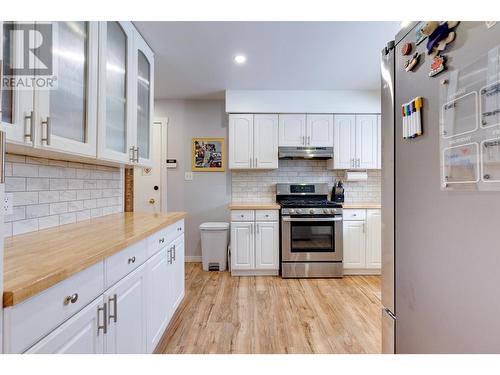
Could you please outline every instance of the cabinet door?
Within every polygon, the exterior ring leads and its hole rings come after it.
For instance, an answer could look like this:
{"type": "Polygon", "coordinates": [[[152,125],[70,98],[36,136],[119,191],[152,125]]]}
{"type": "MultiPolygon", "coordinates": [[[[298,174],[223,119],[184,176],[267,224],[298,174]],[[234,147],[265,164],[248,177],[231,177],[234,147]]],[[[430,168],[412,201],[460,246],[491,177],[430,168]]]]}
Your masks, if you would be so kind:
{"type": "Polygon", "coordinates": [[[35,120],[37,132],[36,141],[36,146],[44,149],[88,156],[96,157],[97,105],[98,47],[98,22],[83,22],[69,21],[67,22],[52,22],[53,41],[52,56],[54,65],[57,69],[54,73],[57,78],[57,88],[50,90],[35,90],[35,120]]]}
{"type": "Polygon", "coordinates": [[[48,335],[28,350],[26,353],[33,354],[99,354],[103,353],[104,334],[102,329],[98,329],[98,326],[103,325],[103,319],[107,318],[102,314],[102,310],[98,312],[98,308],[103,308],[103,299],[102,296],[95,300],[48,335]]]}
{"type": "Polygon", "coordinates": [[[148,318],[147,331],[147,352],[152,353],[162,336],[170,320],[172,313],[172,301],[170,289],[170,279],[169,275],[172,271],[167,254],[167,248],[164,248],[146,262],[147,276],[147,314],[148,318]]]}
{"type": "Polygon", "coordinates": [[[382,168],[382,164],[381,166],[382,160],[381,154],[382,148],[381,139],[381,115],[377,115],[377,124],[378,138],[377,147],[378,153],[377,158],[378,156],[377,164],[377,168],[380,169],[382,168]]]}
{"type": "Polygon", "coordinates": [[[354,168],[355,142],[355,115],[334,115],[334,161],[333,159],[334,169],[347,169],[354,168]]]}
{"type": "Polygon", "coordinates": [[[279,147],[289,147],[306,146],[306,115],[302,114],[284,114],[279,116],[279,147]]]}
{"type": "Polygon", "coordinates": [[[173,272],[172,273],[173,279],[171,283],[173,287],[173,295],[172,314],[174,314],[176,309],[180,304],[184,296],[185,292],[185,265],[184,258],[185,260],[184,251],[184,234],[174,241],[172,255],[173,272]]]}
{"type": "Polygon", "coordinates": [[[279,269],[279,222],[256,222],[255,247],[255,269],[279,269]]]}
{"type": "Polygon", "coordinates": [[[132,57],[134,33],[134,28],[130,22],[109,21],[100,23],[99,36],[99,102],[98,125],[98,157],[101,159],[126,163],[132,163],[134,157],[133,153],[135,125],[131,119],[135,118],[130,96],[133,87],[131,69],[133,65],[132,57]]]}
{"type": "Polygon", "coordinates": [[[255,265],[254,236],[254,222],[231,222],[231,263],[232,269],[239,270],[244,270],[253,269],[255,265]]]}
{"type": "Polygon", "coordinates": [[[152,116],[153,112],[154,83],[153,79],[154,75],[154,55],[152,51],[136,30],[135,35],[135,44],[133,61],[134,65],[134,98],[135,108],[134,113],[136,121],[135,148],[136,163],[142,166],[152,166],[152,152],[151,148],[152,142],[152,128],[153,120],[152,116]]]}
{"type": "Polygon", "coordinates": [[[278,168],[278,115],[267,115],[254,115],[254,153],[255,163],[253,167],[263,169],[274,169],[278,168]]]}
{"type": "Polygon", "coordinates": [[[4,22],[0,21],[0,58],[2,65],[0,68],[2,72],[2,85],[0,85],[0,122],[4,131],[8,142],[13,143],[32,146],[35,142],[35,127],[33,94],[33,90],[26,87],[17,89],[15,84],[4,86],[3,82],[17,82],[32,79],[34,72],[24,57],[23,44],[24,32],[20,27],[20,23],[4,22]],[[12,69],[18,67],[23,67],[23,72],[22,76],[12,69]]]}
{"type": "Polygon", "coordinates": [[[377,209],[368,209],[367,212],[367,228],[366,251],[366,268],[370,268],[381,269],[381,210],[377,209]]]}
{"type": "Polygon", "coordinates": [[[307,137],[306,142],[308,146],[315,147],[333,147],[333,138],[334,140],[333,131],[333,115],[307,115],[307,137]]]}
{"type": "Polygon", "coordinates": [[[229,114],[229,169],[248,169],[254,166],[253,138],[254,134],[254,116],[251,114],[229,114]]]}
{"type": "Polygon", "coordinates": [[[356,164],[357,168],[366,169],[374,169],[378,168],[378,144],[380,143],[378,131],[378,126],[377,115],[356,115],[356,164]]]}
{"type": "Polygon", "coordinates": [[[365,221],[343,221],[343,237],[344,267],[345,269],[354,268],[365,268],[366,237],[365,230],[365,221]]]}
{"type": "Polygon", "coordinates": [[[105,349],[106,353],[119,354],[131,354],[135,353],[142,354],[147,352],[146,337],[147,332],[146,327],[147,320],[146,313],[146,265],[143,265],[137,269],[106,291],[104,297],[108,304],[108,331],[105,337],[105,349]]]}

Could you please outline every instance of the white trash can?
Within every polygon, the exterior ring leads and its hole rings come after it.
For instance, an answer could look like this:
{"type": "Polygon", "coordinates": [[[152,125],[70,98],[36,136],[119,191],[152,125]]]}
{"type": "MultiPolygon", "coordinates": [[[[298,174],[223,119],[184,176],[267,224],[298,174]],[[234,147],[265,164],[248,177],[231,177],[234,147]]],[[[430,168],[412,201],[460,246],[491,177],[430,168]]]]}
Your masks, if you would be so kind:
{"type": "Polygon", "coordinates": [[[208,271],[212,270],[217,271],[222,271],[226,270],[227,262],[227,253],[229,237],[229,223],[225,222],[207,222],[200,225],[201,237],[203,271],[208,271]]]}

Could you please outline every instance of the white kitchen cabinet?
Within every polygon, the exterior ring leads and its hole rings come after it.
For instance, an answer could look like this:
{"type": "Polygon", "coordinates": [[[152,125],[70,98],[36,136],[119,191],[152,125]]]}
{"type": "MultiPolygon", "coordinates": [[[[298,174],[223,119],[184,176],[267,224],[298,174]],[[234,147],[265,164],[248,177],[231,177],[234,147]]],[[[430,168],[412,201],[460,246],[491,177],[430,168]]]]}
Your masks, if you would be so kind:
{"type": "Polygon", "coordinates": [[[268,114],[256,114],[254,117],[254,158],[255,160],[254,167],[260,169],[278,169],[278,115],[268,114]]]}
{"type": "Polygon", "coordinates": [[[334,122],[334,154],[333,165],[330,163],[329,167],[335,169],[375,169],[380,168],[380,153],[381,143],[378,115],[335,115],[334,122]]]}
{"type": "Polygon", "coordinates": [[[307,114],[306,133],[306,142],[307,146],[316,147],[332,147],[334,143],[334,134],[333,115],[323,114],[307,114]]]}
{"type": "Polygon", "coordinates": [[[146,348],[147,326],[146,303],[146,266],[143,265],[138,268],[105,292],[104,296],[108,309],[107,313],[108,325],[105,337],[105,353],[118,354],[146,353],[146,348]]]}
{"type": "Polygon", "coordinates": [[[26,353],[31,354],[99,354],[104,353],[104,330],[97,327],[103,327],[105,318],[103,307],[104,303],[102,295],[72,317],[28,350],[26,353]]]}
{"type": "Polygon", "coordinates": [[[134,158],[137,165],[144,166],[152,166],[152,155],[151,146],[153,141],[152,137],[153,111],[154,84],[153,80],[154,74],[154,56],[153,52],[137,31],[135,30],[133,60],[133,92],[132,101],[134,109],[133,114],[134,118],[132,127],[134,132],[133,138],[135,141],[133,147],[134,158]]]}
{"type": "Polygon", "coordinates": [[[231,214],[231,271],[233,276],[266,275],[274,275],[278,274],[279,268],[279,215],[277,211],[267,210],[233,210],[231,214]]]}
{"type": "Polygon", "coordinates": [[[344,272],[346,275],[355,274],[380,274],[381,264],[381,209],[344,209],[343,234],[344,272]]]}
{"type": "Polygon", "coordinates": [[[348,169],[353,168],[354,164],[355,150],[355,115],[335,115],[334,120],[334,155],[333,162],[334,164],[333,169],[348,169]]]}
{"type": "Polygon", "coordinates": [[[254,246],[254,222],[231,222],[231,270],[246,270],[255,268],[254,246]]]}
{"type": "Polygon", "coordinates": [[[279,147],[299,147],[306,146],[306,114],[279,114],[279,147]]]}
{"type": "Polygon", "coordinates": [[[229,169],[273,169],[278,168],[278,115],[273,115],[232,114],[229,114],[229,169]]]}
{"type": "MultiPolygon", "coordinates": [[[[6,138],[8,143],[30,146],[35,145],[35,127],[33,95],[33,89],[28,88],[16,89],[3,89],[0,85],[1,108],[0,121],[6,134],[6,138]]],[[[23,34],[11,30],[8,35],[4,35],[4,26],[8,23],[0,21],[0,48],[2,64],[2,79],[14,78],[14,82],[21,76],[8,74],[11,67],[10,62],[15,66],[24,66],[23,34]]],[[[14,27],[20,23],[10,23],[14,27]]]]}
{"type": "Polygon", "coordinates": [[[168,324],[172,313],[172,307],[170,298],[171,280],[169,276],[172,272],[167,256],[167,249],[165,248],[149,259],[146,264],[148,277],[147,281],[148,285],[147,299],[148,315],[147,353],[153,352],[168,324]]]}
{"type": "Polygon", "coordinates": [[[382,127],[381,120],[381,115],[377,115],[377,119],[378,137],[378,163],[377,168],[380,169],[382,168],[382,157],[381,152],[382,154],[381,133],[381,125],[382,127]]]}
{"type": "Polygon", "coordinates": [[[252,114],[229,114],[229,169],[249,169],[253,167],[253,161],[254,157],[253,150],[254,118],[252,114]]]}
{"type": "Polygon", "coordinates": [[[51,22],[54,44],[52,49],[53,63],[58,68],[55,72],[57,79],[57,88],[52,90],[34,90],[35,124],[35,146],[42,149],[92,157],[96,157],[97,123],[98,41],[98,22],[82,22],[71,21],[67,22],[51,22]]]}
{"type": "Polygon", "coordinates": [[[269,269],[274,270],[279,269],[279,255],[277,250],[279,247],[279,222],[256,222],[255,249],[255,269],[269,269]]]}
{"type": "Polygon", "coordinates": [[[171,260],[173,272],[171,274],[172,280],[171,278],[170,284],[173,286],[172,291],[172,315],[180,304],[185,294],[185,265],[184,242],[184,237],[183,235],[176,240],[175,240],[173,244],[173,248],[171,252],[171,260]]]}
{"type": "Polygon", "coordinates": [[[352,268],[357,269],[365,268],[366,239],[365,232],[366,223],[363,221],[344,221],[343,223],[344,263],[344,269],[352,268]]]}
{"type": "Polygon", "coordinates": [[[368,209],[367,212],[366,226],[367,230],[366,237],[366,268],[380,269],[381,267],[381,210],[377,209],[368,209]]]}
{"type": "Polygon", "coordinates": [[[133,68],[134,28],[130,22],[108,21],[110,22],[100,22],[99,55],[99,103],[98,126],[98,158],[123,163],[130,163],[134,161],[134,125],[132,121],[135,117],[134,108],[130,105],[132,89],[134,85],[132,72],[133,68]]]}

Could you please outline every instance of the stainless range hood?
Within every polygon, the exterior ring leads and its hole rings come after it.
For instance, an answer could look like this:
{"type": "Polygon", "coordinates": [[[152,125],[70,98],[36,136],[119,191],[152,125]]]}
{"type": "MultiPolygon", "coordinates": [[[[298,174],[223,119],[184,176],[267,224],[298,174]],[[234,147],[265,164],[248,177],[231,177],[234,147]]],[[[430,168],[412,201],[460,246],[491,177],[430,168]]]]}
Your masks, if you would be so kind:
{"type": "Polygon", "coordinates": [[[279,147],[279,159],[316,159],[324,160],[333,158],[333,147],[279,147]]]}

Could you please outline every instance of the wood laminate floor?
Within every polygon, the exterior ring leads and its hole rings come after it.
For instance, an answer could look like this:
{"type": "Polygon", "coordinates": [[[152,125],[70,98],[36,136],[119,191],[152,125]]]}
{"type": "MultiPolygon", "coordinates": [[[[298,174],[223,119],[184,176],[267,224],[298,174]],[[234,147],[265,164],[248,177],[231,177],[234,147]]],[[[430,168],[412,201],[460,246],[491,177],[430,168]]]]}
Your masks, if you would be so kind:
{"type": "Polygon", "coordinates": [[[353,353],[381,353],[381,321],[380,278],[376,276],[351,276],[340,279],[282,279],[278,277],[231,277],[228,272],[204,272],[199,263],[186,263],[186,296],[156,349],[156,353],[353,353]]]}

